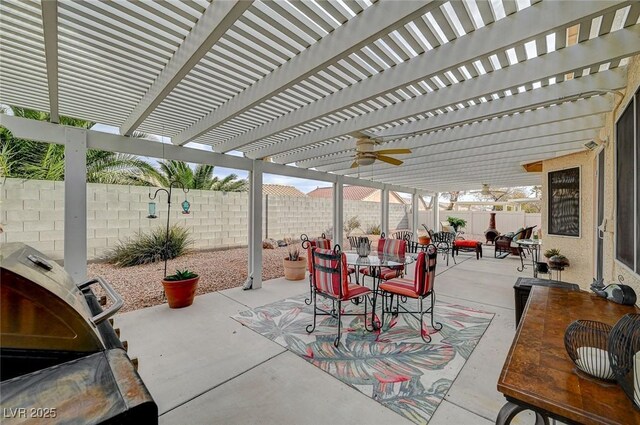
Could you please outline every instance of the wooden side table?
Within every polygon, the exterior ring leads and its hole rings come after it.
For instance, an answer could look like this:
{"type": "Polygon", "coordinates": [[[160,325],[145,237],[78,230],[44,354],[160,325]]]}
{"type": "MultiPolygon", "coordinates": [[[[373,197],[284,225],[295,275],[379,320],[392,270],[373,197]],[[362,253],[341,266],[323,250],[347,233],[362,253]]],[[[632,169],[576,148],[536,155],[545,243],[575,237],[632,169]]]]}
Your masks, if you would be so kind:
{"type": "Polygon", "coordinates": [[[640,425],[640,412],[617,384],[598,380],[578,371],[566,352],[564,345],[564,332],[570,323],[579,319],[595,320],[614,325],[624,314],[640,312],[638,308],[614,303],[587,292],[568,291],[554,287],[533,286],[528,303],[500,376],[497,388],[508,399],[495,420],[498,425],[509,424],[515,415],[524,410],[533,410],[536,414],[536,424],[548,424],[549,417],[571,424],[611,424],[640,425]]]}

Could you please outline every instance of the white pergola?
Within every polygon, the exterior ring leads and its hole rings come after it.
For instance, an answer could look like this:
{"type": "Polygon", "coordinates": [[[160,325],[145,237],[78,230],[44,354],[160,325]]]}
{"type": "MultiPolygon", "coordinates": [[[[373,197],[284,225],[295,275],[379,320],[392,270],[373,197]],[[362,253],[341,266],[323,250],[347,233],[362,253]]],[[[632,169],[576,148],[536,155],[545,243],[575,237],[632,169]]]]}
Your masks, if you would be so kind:
{"type": "MultiPolygon", "coordinates": [[[[15,136],[66,145],[65,266],[79,279],[86,271],[86,217],[77,212],[86,210],[86,149],[90,148],[235,168],[250,171],[250,270],[255,288],[261,286],[262,175],[268,173],[325,181],[334,184],[334,228],[342,229],[342,188],[345,183],[382,189],[382,229],[387,231],[389,190],[412,193],[414,208],[421,194],[482,187],[540,184],[540,173],[527,173],[521,165],[584,149],[584,143],[594,140],[625,85],[628,58],[640,52],[639,1],[466,0],[436,1],[351,0],[267,1],[234,0],[122,1],[3,0],[0,5],[0,103],[51,112],[51,124],[2,115],[2,122],[15,136]],[[378,162],[362,169],[351,169],[356,141],[350,134],[365,130],[377,136],[403,135],[376,148],[411,148],[413,152],[399,168],[378,162]],[[56,125],[61,114],[119,127],[120,136],[56,125]],[[137,130],[171,138],[172,145],[130,137],[137,130]],[[190,147],[192,142],[211,146],[211,152],[190,147]],[[239,150],[243,157],[228,154],[239,150]]],[[[417,207],[412,222],[417,228],[417,207]]]]}

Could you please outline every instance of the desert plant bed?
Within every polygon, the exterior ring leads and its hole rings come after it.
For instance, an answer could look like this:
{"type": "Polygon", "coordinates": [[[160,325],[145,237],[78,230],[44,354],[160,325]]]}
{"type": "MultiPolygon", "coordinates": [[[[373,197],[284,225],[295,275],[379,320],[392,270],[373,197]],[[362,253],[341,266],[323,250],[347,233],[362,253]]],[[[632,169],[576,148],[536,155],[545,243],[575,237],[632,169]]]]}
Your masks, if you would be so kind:
{"type": "MultiPolygon", "coordinates": [[[[196,251],[168,261],[168,270],[185,269],[194,270],[200,275],[200,279],[196,295],[242,286],[247,278],[247,263],[248,253],[246,247],[226,250],[216,251],[196,251]]],[[[160,282],[163,276],[164,262],[160,262],[121,268],[105,263],[94,263],[88,265],[88,277],[99,275],[107,279],[124,299],[125,304],[121,311],[130,311],[165,303],[162,299],[162,286],[160,282]]],[[[284,272],[282,258],[287,255],[287,247],[263,250],[263,281],[284,276],[284,272]]]]}

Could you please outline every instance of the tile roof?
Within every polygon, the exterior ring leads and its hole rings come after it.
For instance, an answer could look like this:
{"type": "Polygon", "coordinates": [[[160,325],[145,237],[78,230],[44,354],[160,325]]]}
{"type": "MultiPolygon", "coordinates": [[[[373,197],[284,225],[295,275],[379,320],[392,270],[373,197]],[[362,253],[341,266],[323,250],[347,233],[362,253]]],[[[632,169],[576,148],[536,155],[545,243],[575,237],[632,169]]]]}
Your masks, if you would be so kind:
{"type": "Polygon", "coordinates": [[[263,194],[275,196],[303,197],[308,196],[296,188],[292,186],[287,185],[269,184],[263,184],[263,194]]]}
{"type": "MultiPolygon", "coordinates": [[[[343,199],[348,200],[362,200],[374,193],[377,189],[365,187],[357,186],[346,186],[346,184],[343,188],[343,199]]],[[[319,187],[314,190],[306,194],[310,197],[321,198],[332,198],[333,191],[333,187],[319,187]]]]}

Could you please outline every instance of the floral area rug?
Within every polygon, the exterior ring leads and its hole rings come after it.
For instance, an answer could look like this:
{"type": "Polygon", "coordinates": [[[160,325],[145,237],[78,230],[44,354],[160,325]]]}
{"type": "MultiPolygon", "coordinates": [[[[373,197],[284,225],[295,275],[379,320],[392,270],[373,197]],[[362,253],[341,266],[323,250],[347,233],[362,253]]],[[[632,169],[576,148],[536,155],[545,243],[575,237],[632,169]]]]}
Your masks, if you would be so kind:
{"type": "MultiPolygon", "coordinates": [[[[401,415],[418,424],[427,424],[493,318],[493,314],[455,305],[436,303],[435,319],[443,324],[442,331],[435,333],[429,328],[433,342],[427,344],[421,339],[418,320],[407,314],[394,317],[387,314],[381,331],[367,332],[364,328],[363,316],[342,316],[343,331],[341,343],[337,349],[333,344],[337,330],[337,319],[330,316],[318,316],[316,330],[309,335],[304,328],[313,322],[313,308],[305,304],[302,296],[280,301],[240,313],[233,318],[245,326],[281,345],[314,365],[401,415]]],[[[364,313],[363,304],[357,305],[348,302],[344,307],[346,313],[364,313]]],[[[331,302],[323,300],[324,308],[330,310],[331,302]]]]}

